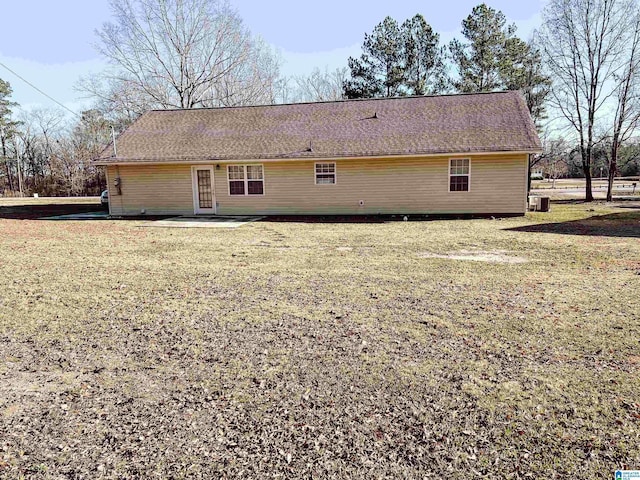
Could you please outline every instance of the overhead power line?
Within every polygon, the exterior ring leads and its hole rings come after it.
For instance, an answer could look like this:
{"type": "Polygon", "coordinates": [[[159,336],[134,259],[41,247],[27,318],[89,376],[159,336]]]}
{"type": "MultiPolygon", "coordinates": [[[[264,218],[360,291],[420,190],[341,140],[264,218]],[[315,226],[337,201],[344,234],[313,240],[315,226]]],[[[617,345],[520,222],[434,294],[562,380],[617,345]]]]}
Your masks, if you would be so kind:
{"type": "Polygon", "coordinates": [[[70,109],[63,104],[52,97],[30,82],[13,70],[1,62],[0,61],[0,65],[31,87],[64,109],[81,119],[84,118],[79,114],[70,109]]]}

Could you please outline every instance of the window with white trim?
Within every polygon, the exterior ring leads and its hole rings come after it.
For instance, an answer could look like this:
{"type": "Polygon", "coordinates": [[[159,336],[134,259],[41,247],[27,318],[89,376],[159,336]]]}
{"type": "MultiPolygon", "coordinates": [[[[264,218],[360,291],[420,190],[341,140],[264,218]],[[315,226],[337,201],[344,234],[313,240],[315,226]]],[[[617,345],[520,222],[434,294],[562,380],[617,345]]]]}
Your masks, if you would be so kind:
{"type": "Polygon", "coordinates": [[[264,177],[262,165],[228,165],[227,169],[228,173],[229,191],[229,195],[264,195],[264,177]]]}
{"type": "Polygon", "coordinates": [[[336,166],[335,161],[331,163],[315,163],[315,185],[330,184],[336,184],[336,166]]]}
{"type": "Polygon", "coordinates": [[[450,159],[449,172],[449,191],[454,192],[469,191],[470,181],[470,159],[450,159]]]}

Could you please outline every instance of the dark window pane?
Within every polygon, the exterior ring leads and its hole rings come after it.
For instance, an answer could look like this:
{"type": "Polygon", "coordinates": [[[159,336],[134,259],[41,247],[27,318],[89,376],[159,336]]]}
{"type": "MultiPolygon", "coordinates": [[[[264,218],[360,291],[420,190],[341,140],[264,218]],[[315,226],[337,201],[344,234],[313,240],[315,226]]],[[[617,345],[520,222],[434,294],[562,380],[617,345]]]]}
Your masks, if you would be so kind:
{"type": "Polygon", "coordinates": [[[198,186],[199,208],[212,208],[212,197],[211,178],[209,170],[198,170],[197,173],[198,182],[198,186]]]}
{"type": "Polygon", "coordinates": [[[248,194],[253,195],[259,195],[263,194],[263,181],[253,181],[249,180],[248,183],[248,194]]]}
{"type": "Polygon", "coordinates": [[[245,191],[244,190],[244,181],[230,181],[229,184],[229,191],[230,195],[244,195],[245,191]]]}
{"type": "Polygon", "coordinates": [[[450,191],[469,191],[469,177],[465,175],[463,176],[450,176],[450,191]]]}
{"type": "Polygon", "coordinates": [[[316,177],[316,184],[335,184],[335,174],[317,174],[316,177]]]}

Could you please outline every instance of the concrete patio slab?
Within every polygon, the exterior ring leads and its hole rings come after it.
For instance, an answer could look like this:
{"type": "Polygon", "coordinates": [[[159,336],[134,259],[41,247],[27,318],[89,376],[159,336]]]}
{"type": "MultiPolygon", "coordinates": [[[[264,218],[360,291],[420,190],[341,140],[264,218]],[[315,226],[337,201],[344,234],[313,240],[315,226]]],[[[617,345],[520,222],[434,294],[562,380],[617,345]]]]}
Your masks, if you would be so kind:
{"type": "Polygon", "coordinates": [[[139,227],[153,227],[176,228],[235,228],[265,218],[260,216],[233,216],[229,217],[217,216],[183,216],[159,220],[146,222],[139,227]]]}

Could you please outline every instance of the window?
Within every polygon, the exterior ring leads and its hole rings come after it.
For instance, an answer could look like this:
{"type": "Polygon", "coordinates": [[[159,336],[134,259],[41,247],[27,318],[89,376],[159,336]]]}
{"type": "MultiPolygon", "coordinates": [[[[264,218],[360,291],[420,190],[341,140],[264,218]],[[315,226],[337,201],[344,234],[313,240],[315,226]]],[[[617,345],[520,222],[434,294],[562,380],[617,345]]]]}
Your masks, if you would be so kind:
{"type": "Polygon", "coordinates": [[[336,163],[315,163],[315,185],[328,184],[336,184],[336,163]]]}
{"type": "Polygon", "coordinates": [[[229,195],[264,195],[264,186],[263,165],[228,165],[229,195]]]}
{"type": "Polygon", "coordinates": [[[469,191],[470,181],[470,159],[450,159],[449,172],[449,192],[469,191]]]}

